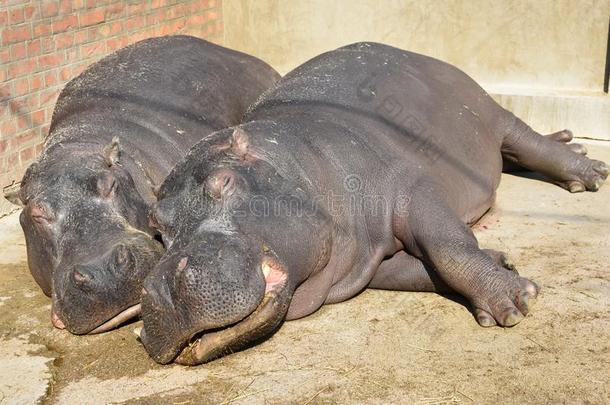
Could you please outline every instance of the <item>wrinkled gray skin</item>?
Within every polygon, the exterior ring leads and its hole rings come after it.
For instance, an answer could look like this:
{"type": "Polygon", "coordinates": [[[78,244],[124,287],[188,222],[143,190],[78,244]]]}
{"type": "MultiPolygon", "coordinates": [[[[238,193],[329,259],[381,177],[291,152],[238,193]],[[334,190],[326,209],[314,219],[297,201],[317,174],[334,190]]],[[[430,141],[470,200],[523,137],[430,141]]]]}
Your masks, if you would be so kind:
{"type": "Polygon", "coordinates": [[[58,98],[49,134],[41,158],[27,169],[21,186],[20,197],[25,206],[21,216],[21,223],[26,237],[28,262],[31,273],[46,295],[53,296],[52,321],[56,326],[77,334],[105,331],[138,314],[141,284],[164,250],[156,238],[156,230],[149,225],[148,214],[156,198],[153,191],[194,143],[216,130],[237,124],[250,104],[280,77],[273,69],[258,59],[189,36],[172,36],[145,40],[123,49],[94,64],[66,85],[58,98]]]}
{"type": "Polygon", "coordinates": [[[287,75],[251,109],[244,124],[214,133],[197,144],[162,184],[155,215],[171,245],[144,283],[142,303],[143,330],[140,338],[151,356],[159,363],[197,364],[247,346],[271,334],[282,321],[304,317],[325,304],[346,300],[368,287],[412,291],[456,291],[468,299],[481,326],[511,326],[523,320],[538,292],[538,286],[514,272],[501,252],[481,250],[468,225],[480,218],[492,205],[504,162],[539,172],[570,191],[598,190],[609,172],[606,164],[585,157],[583,146],[566,144],[572,137],[568,130],[544,138],[492,100],[487,93],[463,72],[441,61],[379,44],[359,43],[320,55],[287,75]]]}

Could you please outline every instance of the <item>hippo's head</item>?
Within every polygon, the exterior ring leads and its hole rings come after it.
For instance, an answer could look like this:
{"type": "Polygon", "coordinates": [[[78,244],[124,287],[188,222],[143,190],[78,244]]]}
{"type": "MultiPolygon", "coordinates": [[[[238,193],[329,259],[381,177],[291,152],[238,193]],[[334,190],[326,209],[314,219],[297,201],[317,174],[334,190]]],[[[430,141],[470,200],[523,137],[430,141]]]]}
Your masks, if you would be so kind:
{"type": "Polygon", "coordinates": [[[40,160],[29,167],[23,179],[20,195],[24,208],[20,218],[26,239],[29,269],[44,293],[53,297],[52,321],[55,325],[76,334],[99,332],[110,328],[138,311],[139,295],[144,278],[162,254],[162,245],[153,238],[154,232],[149,226],[147,216],[149,206],[138,192],[130,174],[122,165],[118,140],[114,140],[107,148],[95,147],[87,151],[69,146],[55,145],[47,150],[40,160]]]}
{"type": "Polygon", "coordinates": [[[151,215],[169,244],[168,250],[145,281],[141,301],[144,326],[140,339],[154,360],[161,363],[176,362],[184,364],[198,364],[239,349],[271,334],[285,317],[296,284],[301,280],[301,269],[312,270],[318,261],[308,242],[313,235],[321,234],[318,217],[286,212],[271,212],[278,201],[284,209],[290,209],[281,202],[294,202],[292,208],[298,209],[305,200],[304,194],[299,194],[249,142],[248,136],[240,130],[224,130],[214,134],[196,146],[182,163],[175,167],[160,189],[158,202],[151,215]]]}

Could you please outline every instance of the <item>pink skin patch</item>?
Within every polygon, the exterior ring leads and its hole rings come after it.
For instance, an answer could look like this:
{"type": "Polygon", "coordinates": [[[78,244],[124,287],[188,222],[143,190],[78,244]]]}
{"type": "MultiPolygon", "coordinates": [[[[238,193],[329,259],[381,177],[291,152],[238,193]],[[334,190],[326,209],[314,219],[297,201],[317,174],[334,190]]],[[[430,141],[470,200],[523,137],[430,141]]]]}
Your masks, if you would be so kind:
{"type": "Polygon", "coordinates": [[[262,271],[265,278],[266,284],[266,288],[265,293],[273,290],[286,281],[287,277],[286,273],[276,261],[272,259],[265,259],[262,264],[262,271]]]}
{"type": "Polygon", "coordinates": [[[58,329],[65,329],[65,325],[54,311],[52,311],[51,318],[52,324],[58,329]]]}

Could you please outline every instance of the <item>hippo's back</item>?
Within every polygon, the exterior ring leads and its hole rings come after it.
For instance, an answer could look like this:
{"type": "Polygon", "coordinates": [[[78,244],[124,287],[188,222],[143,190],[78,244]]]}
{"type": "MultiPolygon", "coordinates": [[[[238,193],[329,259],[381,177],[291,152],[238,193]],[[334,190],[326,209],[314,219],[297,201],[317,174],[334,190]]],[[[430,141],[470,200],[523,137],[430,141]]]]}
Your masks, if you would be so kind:
{"type": "MultiPolygon", "coordinates": [[[[460,212],[469,212],[472,207],[487,204],[499,182],[502,164],[500,152],[501,136],[492,130],[500,108],[479,85],[466,74],[453,66],[433,58],[376,43],[356,43],[323,54],[303,64],[279,80],[248,112],[247,119],[270,119],[298,111],[329,111],[332,121],[353,130],[366,123],[365,143],[370,156],[405,166],[398,169],[408,173],[423,172],[408,167],[427,160],[428,175],[446,183],[448,195],[453,196],[460,212]],[[465,189],[473,190],[467,201],[459,201],[465,189]]],[[[355,167],[359,161],[370,159],[361,152],[341,157],[343,167],[353,160],[355,167]]],[[[316,132],[314,142],[341,143],[326,133],[316,132]]]]}
{"type": "Polygon", "coordinates": [[[253,103],[263,91],[271,86],[280,77],[271,67],[254,57],[190,36],[169,36],[143,40],[120,50],[95,63],[66,85],[57,101],[46,146],[47,150],[56,143],[75,142],[106,144],[114,137],[119,137],[123,148],[146,166],[155,179],[161,180],[195,142],[213,131],[239,123],[249,105],[253,103]]]}

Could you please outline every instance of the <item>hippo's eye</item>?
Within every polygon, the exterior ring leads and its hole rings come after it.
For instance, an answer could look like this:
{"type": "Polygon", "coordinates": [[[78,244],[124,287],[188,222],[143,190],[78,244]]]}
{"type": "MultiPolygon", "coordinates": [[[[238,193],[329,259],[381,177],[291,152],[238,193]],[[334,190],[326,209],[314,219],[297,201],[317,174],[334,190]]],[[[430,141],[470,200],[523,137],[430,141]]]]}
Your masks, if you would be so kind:
{"type": "Polygon", "coordinates": [[[220,199],[224,196],[230,194],[233,189],[234,181],[234,175],[228,170],[221,170],[208,178],[206,182],[206,188],[208,189],[211,196],[216,199],[220,199]]]}
{"type": "Polygon", "coordinates": [[[119,245],[116,250],[116,264],[120,267],[124,267],[130,263],[132,259],[133,259],[132,254],[128,248],[123,245],[119,245]]]}
{"type": "Polygon", "coordinates": [[[33,221],[39,224],[46,224],[53,221],[54,217],[50,211],[49,207],[45,204],[41,203],[32,203],[30,210],[30,215],[33,221]]]}

